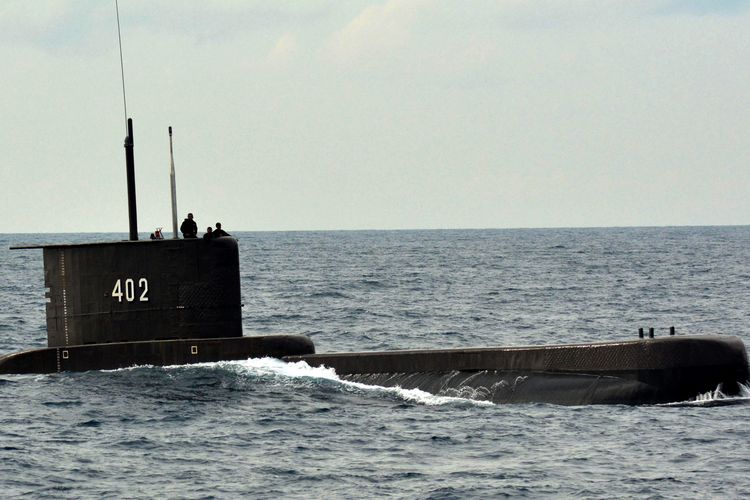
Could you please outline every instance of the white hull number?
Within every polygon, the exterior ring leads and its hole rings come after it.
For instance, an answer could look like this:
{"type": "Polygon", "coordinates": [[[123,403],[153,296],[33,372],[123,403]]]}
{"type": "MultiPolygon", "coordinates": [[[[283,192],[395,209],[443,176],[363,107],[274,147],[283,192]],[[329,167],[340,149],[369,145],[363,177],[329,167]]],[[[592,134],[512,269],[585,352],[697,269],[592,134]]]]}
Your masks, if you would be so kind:
{"type": "Polygon", "coordinates": [[[116,281],[111,294],[113,298],[117,298],[118,302],[122,302],[123,298],[128,302],[134,302],[136,299],[141,302],[146,302],[149,300],[147,295],[148,291],[148,282],[146,278],[140,278],[138,281],[138,289],[136,293],[135,279],[129,278],[124,280],[120,279],[116,281]],[[138,291],[140,295],[136,296],[138,291]]]}

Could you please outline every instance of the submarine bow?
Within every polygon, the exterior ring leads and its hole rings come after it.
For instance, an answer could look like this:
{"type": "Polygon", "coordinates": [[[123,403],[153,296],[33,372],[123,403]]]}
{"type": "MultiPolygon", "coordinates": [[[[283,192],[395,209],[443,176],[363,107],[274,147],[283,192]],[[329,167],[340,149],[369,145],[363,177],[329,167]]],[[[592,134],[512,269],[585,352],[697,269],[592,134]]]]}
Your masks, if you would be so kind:
{"type": "Polygon", "coordinates": [[[516,347],[320,354],[286,357],[286,361],[304,361],[313,366],[331,367],[345,380],[384,386],[397,386],[408,389],[420,389],[434,394],[467,397],[502,403],[520,403],[537,402],[572,405],[595,404],[650,404],[685,401],[720,387],[727,395],[740,393],[740,384],[748,381],[748,358],[742,339],[730,336],[671,336],[662,338],[616,342],[550,346],[516,347]]]}

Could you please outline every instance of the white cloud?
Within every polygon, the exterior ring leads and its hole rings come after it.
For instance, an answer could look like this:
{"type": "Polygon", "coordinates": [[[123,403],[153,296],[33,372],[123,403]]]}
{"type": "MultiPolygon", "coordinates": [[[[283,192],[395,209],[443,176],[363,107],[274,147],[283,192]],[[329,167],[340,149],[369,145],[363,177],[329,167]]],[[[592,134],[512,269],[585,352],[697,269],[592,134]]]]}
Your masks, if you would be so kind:
{"type": "Polygon", "coordinates": [[[35,4],[24,0],[6,0],[0,4],[0,25],[5,33],[11,30],[19,32],[31,31],[37,33],[49,28],[62,20],[70,9],[64,4],[52,1],[46,2],[41,9],[40,2],[35,4]]]}
{"type": "Polygon", "coordinates": [[[367,7],[345,27],[333,35],[328,45],[328,51],[334,60],[343,63],[353,62],[361,58],[370,58],[380,56],[400,47],[407,43],[411,35],[410,28],[420,9],[431,1],[429,0],[388,0],[386,3],[367,7]]]}
{"type": "Polygon", "coordinates": [[[266,60],[269,64],[276,66],[281,66],[286,65],[293,60],[298,51],[298,44],[296,39],[291,33],[284,33],[278,40],[275,45],[267,55],[266,60]]]}
{"type": "MultiPolygon", "coordinates": [[[[139,217],[145,228],[169,224],[170,206],[163,175],[169,162],[165,127],[174,126],[180,207],[201,214],[199,221],[221,220],[234,229],[286,229],[746,223],[750,212],[748,154],[742,131],[750,128],[750,111],[746,105],[750,80],[750,11],[731,15],[671,15],[653,10],[673,0],[581,0],[568,3],[477,0],[469,5],[450,1],[316,0],[298,9],[294,1],[208,4],[193,0],[176,3],[120,1],[129,111],[136,121],[139,217]]],[[[9,3],[0,0],[0,58],[8,68],[0,86],[0,107],[7,119],[0,123],[1,185],[25,187],[3,192],[3,231],[120,230],[128,225],[122,173],[123,119],[114,5],[94,0],[9,3]],[[75,203],[83,189],[88,203],[75,203]]]]}
{"type": "Polygon", "coordinates": [[[63,37],[61,27],[79,22],[83,24],[96,17],[97,13],[92,13],[95,9],[86,9],[76,5],[63,2],[47,1],[46,2],[10,1],[0,2],[0,43],[27,45],[46,48],[60,44],[67,45],[70,40],[78,40],[86,37],[80,30],[74,34],[63,37]]]}

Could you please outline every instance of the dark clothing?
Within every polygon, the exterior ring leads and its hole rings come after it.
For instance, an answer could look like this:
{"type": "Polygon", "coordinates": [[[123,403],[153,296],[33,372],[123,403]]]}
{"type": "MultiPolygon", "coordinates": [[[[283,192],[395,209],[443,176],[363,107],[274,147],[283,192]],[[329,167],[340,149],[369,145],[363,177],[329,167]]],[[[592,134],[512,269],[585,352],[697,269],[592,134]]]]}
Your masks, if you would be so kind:
{"type": "Polygon", "coordinates": [[[214,233],[212,232],[207,232],[203,235],[203,239],[210,239],[214,238],[214,233]]]}
{"type": "Polygon", "coordinates": [[[187,218],[181,223],[180,230],[182,233],[184,238],[196,238],[198,229],[197,224],[194,220],[187,218]]]}
{"type": "Polygon", "coordinates": [[[230,234],[226,232],[222,229],[215,229],[212,233],[212,237],[215,238],[221,237],[224,236],[230,236],[230,234]]]}

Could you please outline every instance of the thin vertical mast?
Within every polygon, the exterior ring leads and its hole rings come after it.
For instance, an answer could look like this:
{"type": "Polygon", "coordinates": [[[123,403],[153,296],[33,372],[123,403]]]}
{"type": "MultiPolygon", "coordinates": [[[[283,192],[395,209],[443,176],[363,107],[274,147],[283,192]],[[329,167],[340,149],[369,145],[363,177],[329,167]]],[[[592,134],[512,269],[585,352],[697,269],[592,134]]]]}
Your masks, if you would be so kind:
{"type": "Polygon", "coordinates": [[[138,240],[137,217],[136,196],[136,192],[134,166],[134,144],[132,119],[127,119],[128,134],[125,140],[126,160],[126,168],[128,195],[129,225],[129,238],[132,242],[138,240]]]}
{"type": "Polygon", "coordinates": [[[118,33],[119,51],[121,67],[121,75],[124,110],[125,118],[126,134],[128,130],[127,122],[128,118],[126,100],[125,84],[124,73],[124,67],[122,49],[121,33],[120,28],[119,8],[117,0],[115,0],[117,20],[118,33]]]}
{"type": "Polygon", "coordinates": [[[174,161],[172,138],[172,128],[170,125],[169,128],[170,158],[170,177],[171,191],[172,213],[172,218],[173,238],[178,239],[177,226],[177,212],[176,189],[176,185],[174,161]]]}
{"type": "Polygon", "coordinates": [[[134,145],[132,119],[128,118],[126,103],[124,68],[122,52],[122,47],[119,12],[119,6],[117,0],[115,0],[118,30],[118,36],[122,81],[123,99],[126,129],[126,136],[124,144],[126,155],[126,168],[128,199],[129,227],[129,238],[132,242],[138,240],[137,219],[136,192],[134,166],[134,153],[133,151],[134,145]]]}

